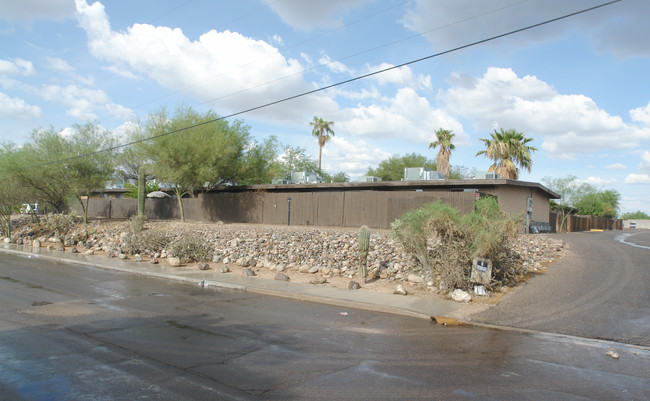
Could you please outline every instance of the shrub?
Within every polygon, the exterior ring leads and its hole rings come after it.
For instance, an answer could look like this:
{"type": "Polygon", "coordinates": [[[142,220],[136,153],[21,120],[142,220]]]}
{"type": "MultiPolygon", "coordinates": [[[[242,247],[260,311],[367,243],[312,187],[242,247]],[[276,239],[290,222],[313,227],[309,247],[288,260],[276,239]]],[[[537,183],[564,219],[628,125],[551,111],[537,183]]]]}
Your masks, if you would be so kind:
{"type": "Polygon", "coordinates": [[[70,215],[58,214],[50,213],[44,216],[43,223],[45,227],[54,232],[57,238],[64,240],[64,236],[73,228],[74,224],[74,216],[70,215]]]}
{"type": "Polygon", "coordinates": [[[131,254],[147,254],[152,255],[163,250],[169,245],[171,241],[167,234],[161,231],[145,230],[138,232],[132,230],[125,236],[125,249],[131,254]]]}
{"type": "Polygon", "coordinates": [[[134,215],[129,219],[130,223],[131,231],[134,233],[139,233],[143,231],[145,227],[146,217],[147,216],[141,215],[134,215]]]}
{"type": "Polygon", "coordinates": [[[208,262],[211,260],[212,252],[210,245],[205,239],[199,236],[191,235],[182,235],[171,243],[168,250],[170,255],[180,258],[183,263],[202,262],[208,262]]]}
{"type": "Polygon", "coordinates": [[[502,281],[511,278],[514,273],[508,261],[508,241],[517,234],[517,219],[507,216],[500,208],[496,200],[491,198],[484,198],[476,202],[475,210],[463,216],[455,209],[438,201],[408,212],[390,226],[394,237],[404,250],[415,258],[422,268],[428,281],[433,280],[448,288],[460,288],[467,289],[471,287],[470,276],[472,259],[476,257],[489,258],[493,264],[493,276],[495,280],[502,281]]]}

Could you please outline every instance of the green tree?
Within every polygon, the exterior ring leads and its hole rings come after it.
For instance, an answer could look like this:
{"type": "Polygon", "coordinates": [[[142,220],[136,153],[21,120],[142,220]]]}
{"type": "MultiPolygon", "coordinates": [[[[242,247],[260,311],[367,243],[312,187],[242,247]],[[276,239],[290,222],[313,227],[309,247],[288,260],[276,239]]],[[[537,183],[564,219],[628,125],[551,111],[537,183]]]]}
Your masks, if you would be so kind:
{"type": "Polygon", "coordinates": [[[313,128],[312,135],[318,138],[319,152],[318,166],[318,170],[321,170],[322,166],[322,149],[329,140],[332,140],[330,135],[334,136],[334,132],[332,128],[335,122],[331,121],[327,121],[319,117],[314,116],[313,121],[310,122],[310,124],[313,128]]]}
{"type": "Polygon", "coordinates": [[[642,211],[639,210],[635,212],[628,212],[624,213],[621,217],[621,219],[628,220],[632,219],[643,220],[650,220],[650,215],[642,211]]]}
{"type": "Polygon", "coordinates": [[[218,118],[211,110],[202,114],[189,107],[179,106],[173,116],[169,117],[164,109],[150,116],[145,126],[146,135],[156,137],[148,142],[147,156],[152,162],[152,171],[161,183],[168,183],[176,195],[181,215],[181,220],[185,221],[182,197],[186,195],[193,195],[198,191],[237,181],[242,170],[244,150],[249,140],[249,128],[241,121],[237,120],[230,124],[226,121],[218,118]]]}
{"type": "Polygon", "coordinates": [[[30,200],[35,203],[47,204],[60,213],[65,211],[67,207],[67,201],[72,195],[70,181],[66,173],[65,163],[57,162],[70,156],[65,139],[51,127],[48,131],[34,130],[31,135],[31,141],[5,155],[4,162],[4,170],[9,171],[18,184],[30,192],[30,200]]]}
{"type": "Polygon", "coordinates": [[[272,182],[274,178],[281,174],[279,166],[276,160],[278,157],[280,146],[276,136],[272,136],[262,142],[249,144],[245,153],[241,172],[240,172],[237,184],[242,185],[268,184],[272,182]]]}
{"type": "Polygon", "coordinates": [[[450,166],[449,162],[451,154],[451,151],[455,149],[455,145],[452,143],[452,139],[456,135],[451,132],[453,131],[440,128],[435,133],[437,139],[429,144],[429,149],[434,149],[439,146],[439,150],[436,159],[437,167],[439,172],[445,175],[445,177],[450,177],[450,166]]]}
{"type": "Polygon", "coordinates": [[[11,216],[18,210],[20,205],[25,201],[30,202],[25,192],[25,188],[17,181],[15,176],[11,170],[9,170],[12,156],[16,151],[15,145],[8,143],[0,144],[0,183],[2,186],[0,193],[0,233],[7,237],[11,237],[11,216]]]}
{"type": "Polygon", "coordinates": [[[114,161],[116,153],[110,149],[115,146],[115,141],[110,132],[100,127],[95,123],[88,122],[82,125],[73,125],[73,135],[65,141],[66,151],[71,154],[67,161],[63,162],[70,185],[71,192],[81,205],[85,224],[87,222],[88,203],[90,196],[95,190],[103,188],[115,171],[114,161]]]}
{"type": "Polygon", "coordinates": [[[518,179],[519,175],[519,168],[523,168],[530,172],[532,165],[532,158],[531,153],[538,150],[538,149],[527,144],[534,139],[525,137],[523,133],[518,132],[513,129],[506,130],[501,129],[490,134],[490,138],[479,138],[484,144],[486,149],[478,152],[475,156],[484,155],[492,160],[493,162],[488,171],[500,174],[502,178],[511,179],[518,179]]]}
{"type": "Polygon", "coordinates": [[[437,166],[435,161],[426,158],[426,156],[414,153],[410,153],[402,156],[396,155],[391,156],[390,158],[379,163],[378,167],[374,169],[371,168],[367,170],[366,175],[380,177],[384,181],[400,181],[404,176],[404,169],[412,167],[423,167],[435,170],[437,166]]]}
{"type": "Polygon", "coordinates": [[[597,190],[596,192],[585,194],[575,205],[578,214],[583,215],[590,215],[611,218],[615,218],[618,214],[620,199],[620,193],[615,190],[607,189],[609,190],[597,190]]]}

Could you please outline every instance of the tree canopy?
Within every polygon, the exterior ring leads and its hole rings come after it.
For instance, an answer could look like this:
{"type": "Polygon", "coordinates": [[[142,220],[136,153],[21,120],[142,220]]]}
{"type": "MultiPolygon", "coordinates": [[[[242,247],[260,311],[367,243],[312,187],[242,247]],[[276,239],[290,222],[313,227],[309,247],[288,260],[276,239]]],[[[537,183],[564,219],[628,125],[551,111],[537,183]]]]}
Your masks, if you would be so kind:
{"type": "Polygon", "coordinates": [[[436,159],[437,167],[438,171],[448,177],[450,176],[450,166],[449,162],[451,154],[451,150],[455,149],[455,145],[452,143],[452,139],[456,135],[451,132],[453,131],[440,128],[435,132],[436,140],[430,143],[429,148],[430,149],[438,147],[439,149],[436,159]]]}
{"type": "Polygon", "coordinates": [[[182,221],[184,221],[184,212],[181,198],[186,195],[227,183],[236,183],[243,168],[243,154],[249,139],[249,128],[239,119],[230,124],[225,120],[221,120],[211,111],[200,113],[189,107],[179,106],[172,117],[163,109],[149,116],[144,128],[147,136],[154,138],[147,142],[146,155],[151,161],[151,169],[161,183],[170,185],[177,197],[182,221]]]}
{"type": "Polygon", "coordinates": [[[318,170],[322,170],[322,149],[325,145],[331,138],[334,134],[333,127],[335,122],[331,121],[327,121],[319,117],[314,116],[312,121],[309,124],[313,127],[312,131],[312,135],[318,138],[319,152],[318,166],[318,170]]]}
{"type": "Polygon", "coordinates": [[[592,185],[579,181],[576,176],[568,175],[569,176],[558,178],[545,177],[541,180],[547,187],[561,196],[560,200],[553,202],[551,206],[556,210],[560,210],[563,214],[569,211],[577,214],[586,215],[590,215],[613,218],[617,216],[620,204],[621,196],[618,191],[611,189],[602,190],[597,188],[592,185]]]}
{"type": "Polygon", "coordinates": [[[394,155],[378,164],[376,169],[369,168],[366,173],[366,175],[379,177],[384,181],[399,181],[404,178],[404,169],[414,167],[424,167],[436,170],[437,166],[435,161],[430,159],[423,155],[415,153],[410,153],[402,156],[394,155]]]}
{"type": "Polygon", "coordinates": [[[488,171],[500,174],[502,178],[511,179],[518,179],[519,175],[519,168],[523,168],[530,172],[532,165],[532,152],[539,150],[527,144],[534,138],[527,138],[524,134],[513,129],[505,130],[501,128],[498,132],[497,130],[490,134],[490,138],[479,138],[484,144],[486,149],[478,152],[475,156],[484,155],[492,160],[493,162],[488,171]]]}
{"type": "Polygon", "coordinates": [[[650,220],[650,215],[642,211],[638,210],[639,211],[624,213],[621,217],[622,219],[627,220],[633,219],[644,220],[650,220]]]}

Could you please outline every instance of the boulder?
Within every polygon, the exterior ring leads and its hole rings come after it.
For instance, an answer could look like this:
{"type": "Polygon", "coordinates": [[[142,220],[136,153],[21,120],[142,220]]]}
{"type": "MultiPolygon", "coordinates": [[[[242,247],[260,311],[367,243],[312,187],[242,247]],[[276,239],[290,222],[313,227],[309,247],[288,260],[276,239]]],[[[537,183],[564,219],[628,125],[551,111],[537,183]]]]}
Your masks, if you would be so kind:
{"type": "Polygon", "coordinates": [[[227,273],[231,271],[229,269],[228,266],[223,265],[219,267],[219,272],[222,273],[227,273]]]}
{"type": "Polygon", "coordinates": [[[208,270],[210,267],[208,263],[201,262],[200,264],[199,262],[197,266],[199,270],[208,270]]]}
{"type": "Polygon", "coordinates": [[[421,276],[417,275],[413,273],[409,273],[407,277],[407,281],[412,282],[410,283],[420,284],[425,282],[424,278],[421,276]]]}
{"type": "Polygon", "coordinates": [[[350,281],[348,284],[348,288],[354,290],[360,289],[361,287],[359,283],[355,281],[350,281]]]}
{"type": "Polygon", "coordinates": [[[282,273],[278,273],[274,276],[274,280],[283,281],[289,281],[290,279],[290,277],[282,273]]]}
{"type": "Polygon", "coordinates": [[[327,281],[328,280],[324,277],[315,277],[308,282],[311,284],[319,285],[321,284],[325,284],[327,281]]]}
{"type": "Polygon", "coordinates": [[[246,276],[256,276],[256,274],[253,270],[249,268],[246,268],[242,270],[242,274],[246,276]]]}
{"type": "Polygon", "coordinates": [[[451,298],[455,301],[458,302],[462,302],[466,303],[471,301],[471,295],[465,291],[460,289],[456,289],[450,293],[451,298]]]}
{"type": "Polygon", "coordinates": [[[167,258],[167,263],[168,265],[173,267],[177,267],[181,266],[181,262],[180,258],[176,257],[171,257],[167,258]]]}
{"type": "Polygon", "coordinates": [[[396,285],[395,289],[393,292],[393,294],[402,295],[407,295],[407,291],[405,290],[401,284],[397,284],[399,285],[396,285]]]}

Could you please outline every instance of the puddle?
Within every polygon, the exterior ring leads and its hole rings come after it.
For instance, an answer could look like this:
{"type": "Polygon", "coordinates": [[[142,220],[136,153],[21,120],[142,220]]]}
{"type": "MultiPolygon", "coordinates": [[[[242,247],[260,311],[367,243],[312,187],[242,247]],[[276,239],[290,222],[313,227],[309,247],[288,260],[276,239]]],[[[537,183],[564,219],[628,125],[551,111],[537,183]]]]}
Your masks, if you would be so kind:
{"type": "Polygon", "coordinates": [[[650,249],[650,247],[637,244],[631,242],[627,242],[626,239],[636,234],[623,234],[616,237],[616,240],[624,244],[639,248],[646,249],[650,249]]]}

